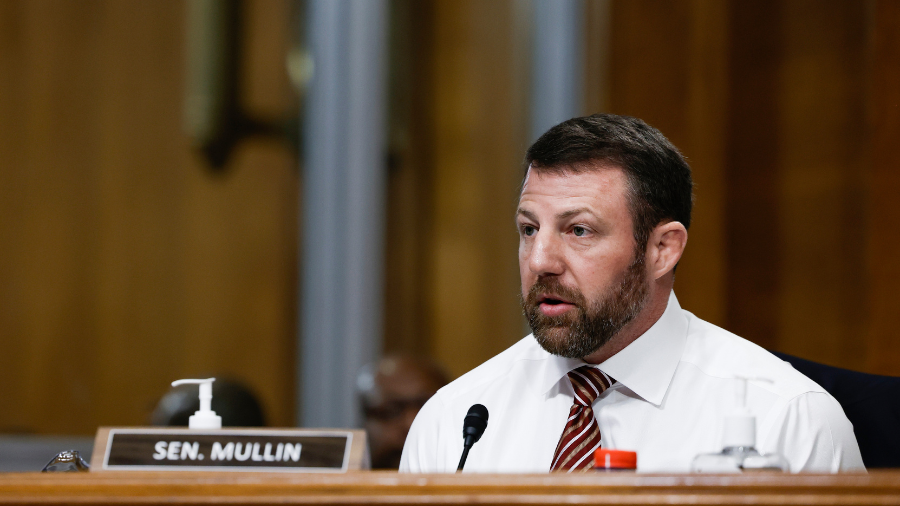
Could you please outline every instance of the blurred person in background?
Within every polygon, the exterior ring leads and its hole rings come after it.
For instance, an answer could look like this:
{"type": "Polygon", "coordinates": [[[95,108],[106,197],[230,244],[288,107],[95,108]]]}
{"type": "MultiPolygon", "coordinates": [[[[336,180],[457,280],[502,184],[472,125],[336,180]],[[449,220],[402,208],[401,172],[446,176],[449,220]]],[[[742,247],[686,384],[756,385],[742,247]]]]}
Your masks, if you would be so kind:
{"type": "Polygon", "coordinates": [[[357,377],[357,390],[365,420],[365,429],[367,433],[373,469],[398,469],[404,443],[411,425],[420,408],[443,386],[448,383],[445,373],[435,364],[429,360],[407,355],[394,355],[385,357],[376,363],[363,366],[357,377]]]}

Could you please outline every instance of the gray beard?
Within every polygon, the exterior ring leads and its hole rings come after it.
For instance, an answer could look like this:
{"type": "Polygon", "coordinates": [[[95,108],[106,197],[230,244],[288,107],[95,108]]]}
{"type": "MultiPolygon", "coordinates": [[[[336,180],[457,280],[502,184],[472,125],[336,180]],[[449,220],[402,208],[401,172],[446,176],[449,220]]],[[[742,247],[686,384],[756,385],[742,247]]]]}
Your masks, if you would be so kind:
{"type": "Polygon", "coordinates": [[[591,355],[609,342],[621,329],[635,318],[644,308],[649,290],[645,272],[643,252],[636,252],[632,263],[623,271],[621,283],[589,303],[579,290],[562,285],[556,276],[538,279],[524,299],[520,298],[524,313],[538,343],[549,353],[568,358],[581,358],[591,355]],[[574,303],[575,309],[558,316],[547,316],[541,312],[537,299],[542,294],[550,294],[574,303]]]}

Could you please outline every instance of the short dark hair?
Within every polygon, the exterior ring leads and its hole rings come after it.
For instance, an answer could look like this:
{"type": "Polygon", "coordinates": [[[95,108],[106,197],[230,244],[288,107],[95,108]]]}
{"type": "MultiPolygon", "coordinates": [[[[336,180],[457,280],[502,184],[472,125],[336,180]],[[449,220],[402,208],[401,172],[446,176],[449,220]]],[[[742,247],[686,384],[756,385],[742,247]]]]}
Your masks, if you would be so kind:
{"type": "Polygon", "coordinates": [[[610,114],[596,114],[589,116],[570,119],[551,128],[532,144],[526,154],[525,177],[530,169],[546,172],[580,172],[594,169],[587,164],[592,162],[618,167],[625,172],[629,187],[628,201],[633,223],[634,238],[640,248],[645,248],[651,232],[659,224],[668,221],[678,221],[688,229],[690,225],[693,196],[693,185],[690,168],[678,149],[659,131],[637,118],[610,114]]]}

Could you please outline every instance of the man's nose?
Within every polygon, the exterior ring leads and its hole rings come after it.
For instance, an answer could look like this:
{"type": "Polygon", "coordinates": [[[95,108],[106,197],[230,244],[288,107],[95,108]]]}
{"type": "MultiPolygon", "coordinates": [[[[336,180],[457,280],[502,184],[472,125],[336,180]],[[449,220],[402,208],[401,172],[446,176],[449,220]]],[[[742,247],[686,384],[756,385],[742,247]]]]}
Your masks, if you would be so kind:
{"type": "Polygon", "coordinates": [[[549,275],[557,275],[562,274],[564,267],[561,239],[555,234],[549,231],[539,231],[536,236],[529,257],[529,267],[533,274],[538,276],[549,275]]]}

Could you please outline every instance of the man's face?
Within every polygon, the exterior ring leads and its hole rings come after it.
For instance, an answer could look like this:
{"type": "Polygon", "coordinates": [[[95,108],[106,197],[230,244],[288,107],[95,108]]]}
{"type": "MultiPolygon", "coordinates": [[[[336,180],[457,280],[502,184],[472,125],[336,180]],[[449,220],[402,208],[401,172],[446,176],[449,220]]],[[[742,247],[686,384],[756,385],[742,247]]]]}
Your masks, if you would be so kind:
{"type": "Polygon", "coordinates": [[[425,403],[443,384],[416,362],[408,358],[386,358],[380,362],[375,378],[376,390],[364,407],[366,417],[365,426],[369,440],[373,469],[398,469],[403,447],[412,423],[418,412],[425,403]]]}
{"type": "Polygon", "coordinates": [[[576,173],[546,173],[530,170],[520,197],[517,220],[520,239],[519,256],[523,308],[537,340],[548,352],[571,358],[581,358],[591,354],[605,344],[640,312],[647,295],[648,287],[643,248],[636,248],[627,200],[627,179],[622,169],[603,167],[576,173]]]}

